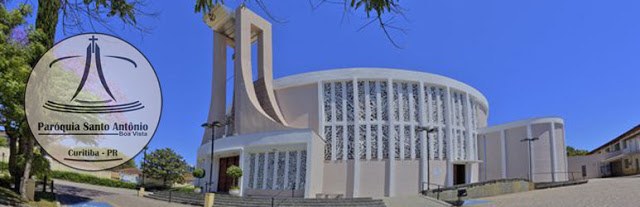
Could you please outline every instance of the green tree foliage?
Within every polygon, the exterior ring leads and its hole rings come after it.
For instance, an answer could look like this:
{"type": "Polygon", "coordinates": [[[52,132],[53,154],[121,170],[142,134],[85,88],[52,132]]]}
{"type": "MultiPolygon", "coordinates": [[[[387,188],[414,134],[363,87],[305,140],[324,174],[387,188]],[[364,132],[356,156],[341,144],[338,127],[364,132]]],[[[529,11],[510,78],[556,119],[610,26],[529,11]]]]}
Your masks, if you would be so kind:
{"type": "Polygon", "coordinates": [[[131,159],[126,162],[122,164],[111,169],[111,171],[117,171],[122,169],[133,168],[137,168],[137,166],[134,160],[135,159],[131,159]]]}
{"type": "MultiPolygon", "coordinates": [[[[130,25],[142,31],[148,31],[137,23],[136,16],[143,15],[156,15],[152,13],[144,12],[141,8],[147,4],[141,0],[87,0],[81,1],[59,0],[38,0],[38,9],[35,24],[35,28],[31,25],[27,25],[25,19],[32,14],[32,5],[22,4],[9,12],[5,6],[6,0],[0,0],[0,81],[0,120],[0,124],[4,126],[8,135],[10,148],[9,163],[10,173],[14,181],[15,190],[20,192],[22,197],[26,199],[26,193],[22,190],[27,178],[34,174],[31,170],[33,161],[38,162],[38,155],[34,155],[35,143],[32,135],[25,121],[24,100],[25,85],[32,67],[36,64],[40,56],[53,45],[58,23],[62,22],[64,31],[71,29],[84,30],[84,26],[88,25],[95,31],[95,26],[99,25],[111,31],[107,20],[111,17],[117,17],[126,25],[130,25]],[[63,15],[62,21],[58,21],[59,14],[63,15]]],[[[24,1],[29,4],[32,1],[24,1]]]]}
{"type": "Polygon", "coordinates": [[[236,186],[237,180],[238,178],[242,177],[243,173],[242,169],[240,167],[233,165],[229,167],[228,166],[226,173],[226,174],[232,178],[233,178],[233,186],[236,186]]]}
{"type": "MultiPolygon", "coordinates": [[[[393,20],[396,16],[401,16],[404,18],[403,9],[399,4],[399,0],[337,0],[333,1],[325,0],[309,0],[309,1],[314,9],[326,3],[329,4],[334,4],[341,5],[345,13],[352,11],[362,11],[366,14],[366,18],[371,20],[364,25],[361,29],[375,22],[381,27],[389,41],[396,47],[401,48],[394,40],[391,34],[391,29],[400,31],[401,32],[405,32],[405,30],[392,24],[393,20]],[[384,17],[386,16],[390,16],[385,21],[384,17]]],[[[224,0],[196,0],[195,7],[195,12],[198,13],[206,14],[214,7],[225,3],[224,0]]],[[[273,19],[275,19],[268,10],[263,0],[242,0],[241,6],[245,6],[246,3],[255,4],[258,8],[264,11],[267,15],[273,19]]]]}
{"type": "Polygon", "coordinates": [[[193,170],[192,175],[196,178],[204,178],[206,173],[205,172],[202,168],[197,168],[193,170]]]}
{"type": "Polygon", "coordinates": [[[38,30],[34,30],[33,26],[26,24],[26,18],[31,15],[32,9],[30,5],[21,4],[15,9],[8,11],[4,4],[0,4],[0,81],[0,123],[5,128],[9,141],[9,170],[14,182],[15,190],[21,193],[22,198],[26,198],[26,191],[23,190],[26,183],[26,179],[41,172],[32,171],[32,161],[36,160],[36,171],[43,164],[36,154],[34,157],[34,140],[25,120],[24,103],[24,94],[31,67],[46,50],[45,46],[41,44],[45,38],[44,34],[38,30]]]}
{"type": "Polygon", "coordinates": [[[583,156],[588,154],[589,152],[588,150],[580,149],[576,149],[570,146],[567,146],[566,148],[567,156],[583,156]]]}
{"type": "Polygon", "coordinates": [[[55,171],[51,171],[51,178],[70,181],[79,183],[83,183],[102,186],[122,188],[137,189],[137,185],[133,183],[107,178],[102,178],[91,175],[76,173],[77,172],[55,171]]]}
{"type": "Polygon", "coordinates": [[[150,177],[163,180],[163,184],[167,187],[167,183],[180,182],[184,179],[183,175],[187,173],[188,164],[183,158],[183,157],[175,152],[169,148],[163,149],[157,149],[149,154],[147,156],[146,160],[143,164],[145,166],[143,170],[145,175],[150,177]]]}

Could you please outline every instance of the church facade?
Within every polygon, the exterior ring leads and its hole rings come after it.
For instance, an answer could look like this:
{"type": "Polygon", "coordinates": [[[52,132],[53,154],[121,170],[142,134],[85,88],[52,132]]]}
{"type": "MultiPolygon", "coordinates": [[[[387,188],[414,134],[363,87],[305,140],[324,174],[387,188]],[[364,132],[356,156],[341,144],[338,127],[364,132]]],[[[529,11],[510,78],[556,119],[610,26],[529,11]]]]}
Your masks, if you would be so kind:
{"type": "MultiPolygon", "coordinates": [[[[444,76],[421,72],[394,69],[368,68],[339,69],[299,74],[274,80],[272,76],[272,41],[270,23],[249,10],[241,7],[233,11],[216,6],[204,20],[214,31],[214,58],[212,92],[208,122],[219,121],[225,125],[212,131],[206,128],[198,154],[198,167],[205,169],[207,175],[197,183],[205,190],[223,192],[228,190],[234,182],[224,173],[230,165],[239,166],[245,173],[237,183],[243,196],[291,195],[308,198],[330,196],[359,197],[387,197],[417,194],[428,187],[449,186],[495,179],[518,177],[523,170],[529,172],[532,165],[520,165],[522,160],[514,161],[513,170],[496,176],[487,176],[497,166],[511,165],[505,162],[495,166],[491,152],[501,151],[505,144],[487,145],[496,130],[505,131],[521,125],[509,125],[496,129],[486,127],[490,104],[481,92],[468,85],[444,76]],[[234,52],[234,74],[227,74],[227,52],[231,48],[234,52]],[[226,77],[233,75],[233,94],[227,94],[226,77]],[[258,65],[252,66],[252,44],[257,45],[258,65]],[[228,106],[225,99],[229,95],[233,96],[233,102],[228,106]],[[257,68],[257,79],[252,74],[253,67],[257,68]],[[212,160],[212,137],[215,141],[212,160]],[[211,172],[212,180],[208,179],[211,172]]],[[[566,168],[566,162],[550,161],[564,159],[564,131],[557,130],[545,141],[552,144],[533,148],[538,153],[551,155],[546,157],[533,157],[536,166],[555,166],[549,169],[559,172],[566,168]]],[[[519,148],[527,142],[509,142],[519,148]]],[[[564,177],[553,175],[553,181],[563,181],[564,177]]],[[[556,126],[563,126],[562,122],[555,119],[556,126]]],[[[531,137],[535,134],[525,134],[521,138],[531,137]]]]}

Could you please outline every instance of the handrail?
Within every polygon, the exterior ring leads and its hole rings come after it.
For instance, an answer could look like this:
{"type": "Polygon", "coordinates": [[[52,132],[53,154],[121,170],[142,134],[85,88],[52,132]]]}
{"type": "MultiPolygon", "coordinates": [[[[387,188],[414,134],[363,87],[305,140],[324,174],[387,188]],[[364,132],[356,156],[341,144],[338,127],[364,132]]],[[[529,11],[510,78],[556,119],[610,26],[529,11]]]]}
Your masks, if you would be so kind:
{"type": "Polygon", "coordinates": [[[434,183],[430,183],[430,182],[423,181],[422,183],[421,181],[421,193],[424,193],[422,194],[427,195],[429,192],[429,190],[425,190],[424,188],[424,184],[427,184],[427,186],[434,185],[437,187],[436,195],[436,199],[439,200],[440,188],[442,187],[446,187],[446,186],[434,183]]]}
{"type": "Polygon", "coordinates": [[[277,205],[273,205],[275,204],[275,197],[278,197],[282,192],[291,190],[292,191],[292,195],[291,198],[293,198],[295,194],[295,185],[294,183],[290,189],[283,189],[279,190],[277,194],[271,197],[271,207],[279,206],[281,204],[288,199],[282,199],[277,205]]]}

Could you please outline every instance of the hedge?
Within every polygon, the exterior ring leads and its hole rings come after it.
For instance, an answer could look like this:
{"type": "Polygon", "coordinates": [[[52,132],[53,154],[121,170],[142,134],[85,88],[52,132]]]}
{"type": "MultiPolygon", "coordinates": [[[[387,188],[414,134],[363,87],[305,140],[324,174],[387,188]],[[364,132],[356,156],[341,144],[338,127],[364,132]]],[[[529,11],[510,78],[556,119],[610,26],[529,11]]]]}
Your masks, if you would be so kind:
{"type": "Polygon", "coordinates": [[[57,171],[53,170],[51,173],[52,178],[57,179],[64,180],[81,183],[111,187],[124,188],[133,189],[137,189],[137,184],[125,182],[123,181],[106,178],[101,178],[91,175],[82,174],[73,172],[69,172],[57,171]]]}

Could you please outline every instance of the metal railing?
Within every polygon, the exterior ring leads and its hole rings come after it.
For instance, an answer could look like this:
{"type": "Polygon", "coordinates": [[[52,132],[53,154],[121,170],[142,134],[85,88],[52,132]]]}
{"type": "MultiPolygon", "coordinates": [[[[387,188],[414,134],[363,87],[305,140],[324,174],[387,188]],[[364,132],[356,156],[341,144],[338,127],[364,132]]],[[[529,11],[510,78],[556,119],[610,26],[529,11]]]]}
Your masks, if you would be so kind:
{"type": "Polygon", "coordinates": [[[293,185],[291,189],[283,189],[279,190],[279,191],[276,195],[272,196],[271,197],[271,207],[279,206],[281,204],[288,199],[284,198],[286,199],[281,199],[279,203],[276,206],[275,203],[275,198],[277,197],[283,192],[291,190],[291,198],[294,198],[295,194],[295,185],[293,185]]]}
{"type": "Polygon", "coordinates": [[[532,181],[530,179],[529,173],[513,176],[509,176],[509,178],[520,178],[530,180],[531,182],[554,182],[553,179],[554,174],[555,174],[557,179],[555,182],[560,182],[557,180],[562,180],[566,175],[567,181],[573,181],[586,179],[586,177],[583,177],[581,172],[568,172],[561,171],[563,172],[539,172],[533,173],[534,176],[532,181]],[[547,181],[539,181],[542,179],[549,180],[547,181]],[[542,177],[540,176],[545,176],[546,174],[546,177],[542,177]]]}
{"type": "Polygon", "coordinates": [[[424,195],[428,195],[428,194],[430,190],[433,194],[434,190],[436,194],[436,199],[438,199],[439,201],[441,189],[442,188],[446,187],[443,185],[438,184],[434,183],[425,182],[421,182],[421,193],[424,195]],[[428,186],[436,186],[436,189],[433,189],[429,188],[425,189],[425,183],[427,187],[428,186]]]}

